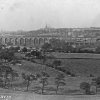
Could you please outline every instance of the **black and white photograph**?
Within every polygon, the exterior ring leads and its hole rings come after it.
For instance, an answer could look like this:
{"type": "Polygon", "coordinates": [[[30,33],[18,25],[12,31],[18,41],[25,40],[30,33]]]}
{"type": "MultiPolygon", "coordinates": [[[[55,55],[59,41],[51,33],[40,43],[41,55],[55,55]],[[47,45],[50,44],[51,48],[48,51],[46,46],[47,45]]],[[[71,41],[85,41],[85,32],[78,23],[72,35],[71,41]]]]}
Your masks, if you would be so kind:
{"type": "Polygon", "coordinates": [[[0,100],[100,100],[100,0],[0,0],[0,100]]]}

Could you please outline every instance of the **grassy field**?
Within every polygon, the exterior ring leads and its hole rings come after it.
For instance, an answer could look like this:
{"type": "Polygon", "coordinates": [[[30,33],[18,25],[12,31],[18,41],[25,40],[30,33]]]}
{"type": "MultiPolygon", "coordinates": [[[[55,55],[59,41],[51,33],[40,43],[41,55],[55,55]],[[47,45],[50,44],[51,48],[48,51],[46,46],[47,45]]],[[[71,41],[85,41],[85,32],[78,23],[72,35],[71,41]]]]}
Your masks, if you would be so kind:
{"type": "MultiPolygon", "coordinates": [[[[0,96],[9,96],[12,98],[10,99],[10,98],[6,100],[99,100],[100,100],[100,96],[98,95],[90,95],[92,96],[88,95],[78,95],[70,96],[66,95],[68,96],[64,95],[39,95],[32,93],[24,93],[20,92],[22,93],[18,92],[10,92],[12,93],[8,92],[10,93],[0,93],[0,96]]],[[[0,100],[5,100],[3,99],[2,99],[0,100]]]]}
{"type": "Polygon", "coordinates": [[[58,71],[52,68],[48,67],[47,67],[44,65],[33,63],[29,61],[23,60],[22,61],[22,65],[20,66],[21,65],[16,65],[12,66],[13,69],[21,73],[24,72],[28,74],[30,73],[33,74],[41,73],[42,71],[46,70],[47,73],[52,77],[59,73],[58,71]]]}
{"type": "MultiPolygon", "coordinates": [[[[81,77],[70,77],[66,75],[66,85],[63,90],[61,90],[62,93],[59,93],[61,94],[63,93],[64,94],[73,94],[71,93],[79,94],[80,90],[79,92],[80,89],[79,88],[80,83],[83,82],[88,81],[86,82],[91,82],[91,78],[83,76],[81,77]]],[[[38,64],[33,63],[28,61],[22,61],[22,65],[21,66],[15,65],[17,66],[12,66],[13,69],[17,71],[21,74],[23,72],[27,74],[31,73],[34,74],[39,73],[45,69],[45,66],[38,64]]],[[[46,71],[51,77],[49,79],[49,84],[47,90],[46,88],[46,93],[49,94],[55,94],[55,85],[54,83],[55,79],[54,79],[59,72],[60,74],[60,72],[52,68],[46,67],[46,71]],[[51,90],[51,87],[53,88],[52,91],[48,91],[51,90]]],[[[12,86],[17,86],[17,88],[20,88],[25,90],[26,89],[25,84],[22,83],[21,78],[19,83],[16,84],[18,85],[14,85],[12,86]]],[[[29,89],[31,91],[33,91],[35,87],[39,87],[41,85],[38,83],[34,83],[33,81],[33,85],[32,83],[29,89]]]]}
{"type": "Polygon", "coordinates": [[[62,66],[65,70],[69,70],[77,75],[82,76],[89,76],[91,74],[95,76],[100,76],[100,60],[94,59],[60,59],[62,62],[62,66]]]}
{"type": "MultiPolygon", "coordinates": [[[[87,82],[91,83],[91,80],[93,77],[89,77],[91,73],[94,77],[95,77],[100,76],[100,55],[94,54],[70,54],[56,53],[54,54],[53,52],[53,56],[55,56],[59,61],[60,59],[62,63],[60,67],[65,68],[63,69],[68,70],[70,71],[76,75],[76,77],[72,77],[65,74],[66,78],[65,77],[66,81],[66,86],[64,86],[62,90],[62,87],[59,92],[59,94],[71,95],[74,94],[81,94],[80,87],[79,87],[81,82],[87,82]],[[63,58],[65,59],[62,59],[63,58]]],[[[31,73],[34,74],[39,73],[45,70],[50,76],[49,80],[49,84],[45,89],[46,94],[55,94],[55,83],[54,85],[55,78],[57,74],[61,73],[61,72],[53,68],[48,67],[44,65],[39,64],[31,62],[31,61],[22,60],[22,65],[12,65],[12,68],[15,70],[21,75],[22,71],[23,72],[27,74],[31,73]]],[[[22,79],[21,77],[18,83],[17,81],[17,84],[12,85],[14,86],[18,89],[19,88],[20,90],[23,89],[25,90],[26,88],[24,83],[22,83],[22,79]]],[[[34,92],[34,88],[35,89],[40,87],[40,85],[38,82],[34,82],[30,85],[29,90],[29,91],[34,92]]],[[[52,63],[55,59],[49,59],[48,58],[47,63],[52,63]]],[[[38,61],[40,63],[41,61],[39,60],[35,60],[38,61]]],[[[20,56],[20,55],[21,54],[17,55],[20,56]]]]}
{"type": "Polygon", "coordinates": [[[52,55],[57,59],[49,60],[48,62],[52,63],[52,61],[57,60],[61,60],[62,64],[63,65],[59,66],[66,70],[68,70],[76,74],[76,75],[83,76],[90,76],[88,75],[93,74],[95,76],[100,76],[100,54],[92,54],[82,53],[84,54],[80,53],[53,53],[50,55],[52,55]]]}
{"type": "Polygon", "coordinates": [[[81,58],[90,59],[88,58],[94,59],[92,58],[96,59],[100,59],[100,54],[96,54],[86,53],[63,53],[55,52],[57,53],[54,52],[50,54],[57,58],[63,58],[64,59],[71,58],[75,59],[73,58],[78,58],[83,59],[81,58]]]}
{"type": "MultiPolygon", "coordinates": [[[[22,65],[11,65],[12,68],[18,72],[20,76],[19,80],[17,80],[13,85],[14,90],[16,87],[16,91],[13,91],[13,89],[4,89],[0,88],[0,95],[10,95],[12,98],[12,100],[100,100],[100,89],[98,89],[98,91],[97,95],[86,95],[81,95],[83,94],[81,90],[80,92],[80,83],[83,82],[87,82],[91,83],[92,78],[99,76],[100,76],[100,55],[94,54],[72,54],[56,53],[51,54],[56,57],[59,61],[60,59],[62,63],[62,65],[58,67],[62,67],[66,70],[68,70],[74,73],[77,76],[73,77],[69,76],[65,74],[66,86],[59,88],[59,94],[63,94],[64,95],[60,95],[56,96],[55,93],[55,83],[54,83],[56,75],[62,72],[58,71],[53,68],[48,67],[44,65],[34,63],[29,61],[24,60],[20,61],[22,62],[22,65]],[[51,77],[49,78],[49,82],[48,86],[45,87],[45,93],[49,95],[45,96],[36,94],[41,92],[38,90],[38,92],[35,91],[40,88],[40,83],[39,85],[38,81],[36,82],[32,82],[32,83],[29,88],[29,90],[28,92],[24,91],[26,90],[26,85],[23,81],[21,77],[21,73],[30,74],[30,73],[34,74],[39,73],[45,70],[51,77]],[[94,77],[89,77],[90,74],[94,75],[94,77]]],[[[48,63],[52,63],[55,59],[48,59],[47,61],[48,63]]],[[[36,60],[40,63],[42,61],[38,60],[36,60]]],[[[18,56],[20,57],[20,53],[18,56]]],[[[25,55],[21,55],[22,57],[25,55]]]]}

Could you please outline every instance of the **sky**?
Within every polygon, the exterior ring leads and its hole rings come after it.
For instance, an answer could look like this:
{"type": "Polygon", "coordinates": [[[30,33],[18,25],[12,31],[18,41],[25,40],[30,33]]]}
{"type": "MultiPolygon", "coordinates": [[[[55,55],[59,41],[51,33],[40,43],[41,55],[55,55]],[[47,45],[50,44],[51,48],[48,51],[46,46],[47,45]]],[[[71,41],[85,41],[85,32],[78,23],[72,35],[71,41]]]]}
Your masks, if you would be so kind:
{"type": "Polygon", "coordinates": [[[0,30],[11,30],[9,31],[16,30],[32,30],[42,28],[44,28],[46,24],[51,27],[57,28],[62,27],[71,28],[76,27],[74,28],[81,27],[100,27],[100,0],[0,0],[0,30]]]}

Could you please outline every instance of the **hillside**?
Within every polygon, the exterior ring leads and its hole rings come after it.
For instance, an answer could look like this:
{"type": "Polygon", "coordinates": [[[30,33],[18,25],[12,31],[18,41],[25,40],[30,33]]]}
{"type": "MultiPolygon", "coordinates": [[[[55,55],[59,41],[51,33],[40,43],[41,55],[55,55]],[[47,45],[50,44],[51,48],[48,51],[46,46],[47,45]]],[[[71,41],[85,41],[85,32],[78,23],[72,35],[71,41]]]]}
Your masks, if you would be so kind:
{"type": "Polygon", "coordinates": [[[45,70],[51,77],[55,76],[60,72],[54,69],[49,67],[45,67],[44,65],[33,63],[29,61],[24,61],[23,59],[22,64],[21,66],[17,65],[16,66],[12,66],[12,68],[20,73],[25,72],[26,74],[30,73],[35,74],[40,73],[45,70]]]}
{"type": "MultiPolygon", "coordinates": [[[[60,60],[62,61],[62,65],[60,66],[58,66],[66,70],[67,71],[72,71],[70,72],[77,74],[75,75],[84,76],[90,76],[88,75],[93,74],[95,76],[100,76],[100,55],[98,54],[91,54],[83,53],[85,54],[80,53],[82,54],[74,53],[75,54],[67,53],[52,53],[53,57],[54,55],[56,59],[49,59],[48,58],[47,63],[53,64],[51,63],[55,60],[60,60]]],[[[23,70],[30,73],[38,73],[46,69],[47,73],[48,73],[52,76],[54,76],[60,71],[53,69],[55,68],[51,68],[47,66],[46,67],[43,65],[34,63],[27,61],[22,61],[22,66],[18,67],[20,71],[23,70]]],[[[42,61],[37,60],[38,63],[42,61]]]]}

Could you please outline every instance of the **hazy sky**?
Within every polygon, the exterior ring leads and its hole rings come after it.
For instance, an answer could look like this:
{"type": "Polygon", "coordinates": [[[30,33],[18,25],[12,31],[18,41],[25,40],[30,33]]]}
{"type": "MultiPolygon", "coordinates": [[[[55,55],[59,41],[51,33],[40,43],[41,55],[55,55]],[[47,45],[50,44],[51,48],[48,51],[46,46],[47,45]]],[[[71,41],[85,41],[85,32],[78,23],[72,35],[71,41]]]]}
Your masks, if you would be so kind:
{"type": "Polygon", "coordinates": [[[45,24],[47,24],[52,27],[87,27],[100,26],[100,0],[0,0],[0,30],[31,30],[41,28],[45,26],[45,24]]]}

